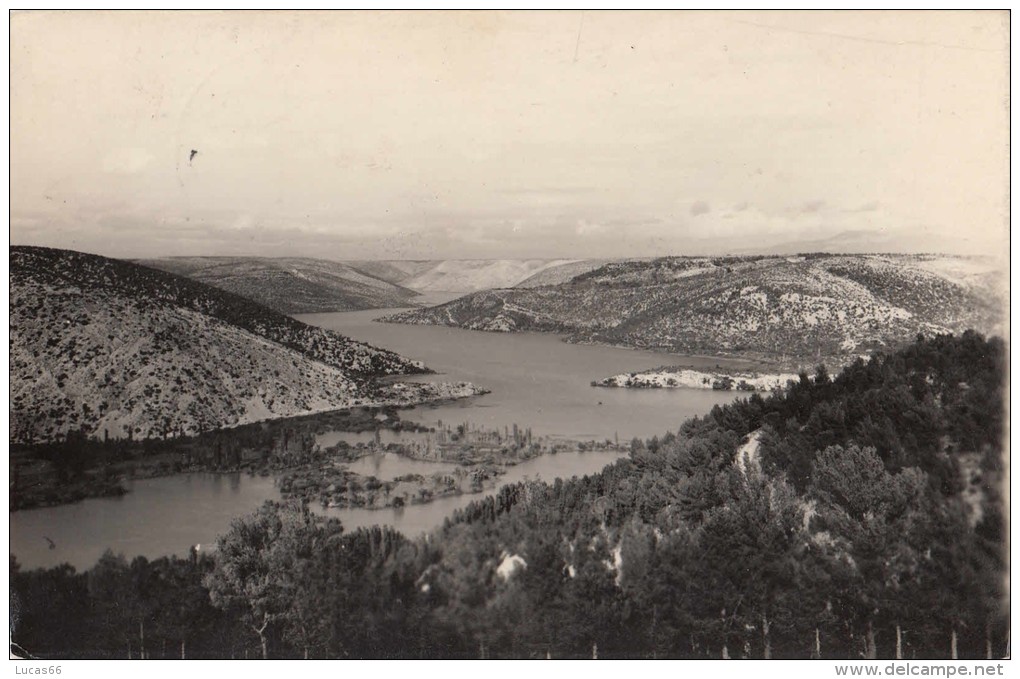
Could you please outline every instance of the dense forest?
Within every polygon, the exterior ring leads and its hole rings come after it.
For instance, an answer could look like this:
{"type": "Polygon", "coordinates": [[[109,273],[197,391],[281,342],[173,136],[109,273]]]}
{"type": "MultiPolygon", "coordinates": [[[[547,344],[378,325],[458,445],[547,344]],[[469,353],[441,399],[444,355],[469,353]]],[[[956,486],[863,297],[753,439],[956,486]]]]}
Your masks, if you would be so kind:
{"type": "Polygon", "coordinates": [[[682,424],[661,438],[633,442],[630,457],[585,478],[513,484],[455,514],[433,535],[412,540],[385,528],[345,533],[341,525],[300,508],[270,503],[234,523],[211,555],[129,561],[109,553],[84,574],[68,566],[24,572],[11,556],[11,631],[19,653],[41,657],[158,658],[243,657],[338,658],[986,658],[1007,654],[1009,604],[1004,584],[1003,458],[1005,349],[1002,341],[970,333],[923,338],[899,352],[857,361],[832,378],[823,367],[770,397],[755,394],[682,424]]]}

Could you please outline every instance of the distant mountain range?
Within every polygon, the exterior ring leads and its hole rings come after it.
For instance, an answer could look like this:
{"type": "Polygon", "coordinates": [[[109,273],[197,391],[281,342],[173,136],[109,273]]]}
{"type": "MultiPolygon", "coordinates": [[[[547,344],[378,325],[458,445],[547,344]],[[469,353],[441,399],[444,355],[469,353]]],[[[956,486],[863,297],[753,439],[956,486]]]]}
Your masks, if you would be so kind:
{"type": "Polygon", "coordinates": [[[138,264],[178,274],[248,298],[283,313],[306,313],[414,306],[417,292],[358,270],[344,263],[308,258],[214,257],[172,257],[160,259],[136,260],[138,264]]]}
{"type": "Polygon", "coordinates": [[[272,418],[337,409],[358,404],[414,401],[419,395],[412,389],[376,385],[375,377],[426,372],[425,368],[398,355],[297,321],[247,299],[192,280],[124,261],[70,251],[31,247],[10,248],[10,442],[46,442],[80,429],[101,437],[160,437],[184,434],[272,418]]]}
{"type": "Polygon", "coordinates": [[[568,334],[568,341],[602,343],[681,353],[748,356],[786,365],[818,361],[843,362],[875,349],[899,346],[921,333],[929,334],[973,328],[985,332],[1001,331],[1001,279],[988,262],[976,258],[896,255],[813,255],[704,258],[671,257],[653,260],[612,262],[557,284],[532,288],[499,289],[474,293],[438,306],[404,312],[382,319],[389,322],[444,325],[490,331],[549,331],[568,334]]]}
{"type": "Polygon", "coordinates": [[[365,273],[397,285],[421,292],[449,291],[454,292],[469,292],[522,285],[528,287],[532,279],[541,280],[543,285],[564,282],[576,275],[599,267],[609,260],[533,259],[449,259],[445,260],[366,260],[345,262],[350,266],[365,273]]]}
{"type": "Polygon", "coordinates": [[[561,283],[578,274],[597,268],[611,260],[532,259],[452,260],[366,260],[341,262],[309,258],[216,257],[177,257],[133,260],[138,264],[180,275],[245,297],[285,314],[294,314],[418,306],[420,293],[437,292],[468,292],[519,285],[523,287],[561,283]]]}

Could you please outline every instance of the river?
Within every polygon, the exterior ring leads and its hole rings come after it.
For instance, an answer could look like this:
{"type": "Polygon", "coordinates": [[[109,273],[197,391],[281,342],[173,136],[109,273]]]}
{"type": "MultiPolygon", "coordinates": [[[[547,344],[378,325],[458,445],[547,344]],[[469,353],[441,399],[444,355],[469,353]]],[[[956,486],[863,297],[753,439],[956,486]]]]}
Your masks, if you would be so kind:
{"type": "MultiPolygon", "coordinates": [[[[567,344],[555,335],[530,333],[496,334],[441,327],[383,324],[372,320],[394,310],[298,315],[300,321],[340,331],[354,338],[422,361],[439,374],[415,379],[470,381],[491,390],[490,394],[441,405],[403,410],[400,417],[431,425],[468,423],[491,428],[530,427],[535,436],[625,440],[662,434],[677,427],[689,417],[707,412],[713,405],[731,401],[737,394],[707,390],[639,390],[592,388],[591,379],[673,363],[712,368],[717,361],[611,347],[567,344]]],[[[71,505],[10,513],[10,550],[25,568],[47,567],[66,562],[80,569],[91,567],[107,547],[130,558],[137,555],[153,558],[169,554],[183,555],[195,543],[206,549],[229,527],[231,519],[251,511],[268,499],[279,499],[272,477],[253,477],[237,474],[191,474],[128,482],[129,493],[123,497],[91,499],[71,505]]],[[[446,517],[482,495],[463,495],[398,509],[371,510],[349,509],[318,510],[341,519],[348,529],[385,523],[413,536],[439,526],[446,517]]],[[[567,452],[531,460],[509,469],[501,484],[529,478],[547,480],[594,473],[620,456],[614,452],[567,452]]],[[[423,463],[387,457],[358,461],[359,471],[383,477],[423,471],[423,463]]],[[[353,442],[367,439],[331,431],[319,438],[323,445],[345,438],[353,442]]]]}

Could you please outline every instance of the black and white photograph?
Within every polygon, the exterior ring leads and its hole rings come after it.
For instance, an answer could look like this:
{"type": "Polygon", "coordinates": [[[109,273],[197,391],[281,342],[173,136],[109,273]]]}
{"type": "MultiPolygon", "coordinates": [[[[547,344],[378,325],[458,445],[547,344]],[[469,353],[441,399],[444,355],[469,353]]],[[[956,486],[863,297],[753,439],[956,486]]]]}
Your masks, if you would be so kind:
{"type": "Polygon", "coordinates": [[[9,12],[9,671],[58,673],[76,661],[294,661],[373,660],[435,661],[650,660],[630,668],[707,678],[736,665],[746,677],[765,660],[795,660],[810,675],[909,674],[933,660],[998,677],[1011,654],[1009,478],[1010,10],[624,10],[62,11],[9,12]]]}

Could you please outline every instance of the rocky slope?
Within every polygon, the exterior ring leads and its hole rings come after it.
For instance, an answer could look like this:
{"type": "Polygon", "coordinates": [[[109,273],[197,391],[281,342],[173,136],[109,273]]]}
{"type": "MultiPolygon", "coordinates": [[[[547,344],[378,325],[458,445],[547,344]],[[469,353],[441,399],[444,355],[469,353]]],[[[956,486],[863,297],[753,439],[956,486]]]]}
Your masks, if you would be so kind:
{"type": "Polygon", "coordinates": [[[922,333],[927,334],[973,328],[986,332],[1000,331],[1001,303],[990,288],[944,272],[988,267],[979,260],[934,256],[878,255],[813,255],[784,257],[669,258],[611,263],[555,286],[493,290],[468,295],[439,306],[405,312],[383,319],[392,322],[448,325],[480,330],[507,332],[529,330],[568,333],[568,341],[606,343],[673,352],[755,356],[784,367],[825,359],[834,364],[879,348],[897,346],[922,333]]]}
{"type": "Polygon", "coordinates": [[[10,442],[46,442],[80,429],[98,436],[160,437],[367,403],[403,403],[464,394],[467,385],[376,386],[375,377],[425,372],[425,368],[393,353],[356,342],[336,333],[306,325],[246,299],[179,276],[121,261],[76,252],[30,247],[10,248],[10,442]]]}
{"type": "Polygon", "coordinates": [[[211,257],[174,257],[161,259],[137,260],[139,264],[181,275],[248,298],[282,313],[290,314],[402,307],[413,305],[416,292],[362,272],[342,263],[308,258],[211,257]]]}

